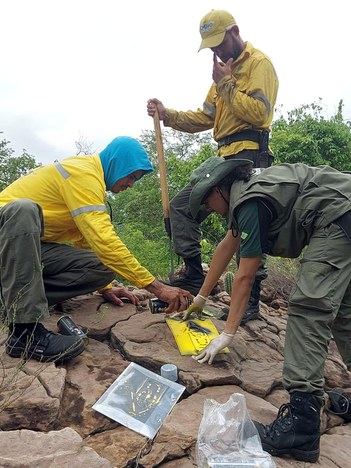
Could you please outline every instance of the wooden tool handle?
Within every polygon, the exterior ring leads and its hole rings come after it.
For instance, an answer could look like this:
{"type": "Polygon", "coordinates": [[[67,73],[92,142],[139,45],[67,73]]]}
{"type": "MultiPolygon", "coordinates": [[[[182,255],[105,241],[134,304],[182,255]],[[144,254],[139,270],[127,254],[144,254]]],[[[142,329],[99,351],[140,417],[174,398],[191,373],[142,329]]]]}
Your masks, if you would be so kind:
{"type": "Polygon", "coordinates": [[[169,204],[169,200],[167,182],[166,165],[165,163],[164,152],[160,122],[157,110],[153,118],[154,120],[154,124],[156,140],[156,146],[158,158],[159,165],[160,181],[162,201],[163,213],[165,220],[170,218],[169,204]]]}

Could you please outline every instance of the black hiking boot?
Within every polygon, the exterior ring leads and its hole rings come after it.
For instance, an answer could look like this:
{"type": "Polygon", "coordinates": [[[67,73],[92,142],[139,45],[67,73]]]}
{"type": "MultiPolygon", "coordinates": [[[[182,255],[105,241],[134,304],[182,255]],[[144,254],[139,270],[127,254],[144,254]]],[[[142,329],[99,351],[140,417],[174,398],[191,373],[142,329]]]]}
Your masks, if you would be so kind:
{"type": "Polygon", "coordinates": [[[245,325],[248,321],[252,320],[257,319],[260,317],[259,310],[259,303],[261,287],[261,281],[257,279],[255,279],[252,288],[247,308],[243,317],[242,316],[241,325],[245,325]]]}
{"type": "Polygon", "coordinates": [[[330,406],[327,410],[339,416],[348,422],[351,422],[351,394],[348,394],[343,390],[339,388],[334,389],[327,392],[330,400],[330,406]]]}
{"type": "Polygon", "coordinates": [[[311,394],[300,392],[295,392],[291,394],[290,403],[284,404],[280,407],[276,420],[266,426],[258,422],[254,422],[260,437],[263,449],[274,456],[291,455],[297,460],[314,463],[318,460],[320,451],[319,447],[320,441],[320,405],[316,397],[311,394]]]}
{"type": "Polygon", "coordinates": [[[201,258],[200,254],[194,257],[184,259],[185,265],[185,270],[183,274],[177,278],[173,279],[170,283],[170,285],[184,289],[188,291],[195,296],[197,295],[204,281],[204,275],[202,267],[201,258]]]}
{"type": "Polygon", "coordinates": [[[53,362],[61,363],[73,358],[81,354],[85,347],[82,339],[76,336],[61,335],[48,330],[40,323],[36,324],[24,329],[19,333],[15,330],[10,330],[8,338],[6,342],[6,352],[9,356],[19,358],[21,357],[26,360],[31,359],[35,359],[42,362],[53,362]]]}
{"type": "Polygon", "coordinates": [[[193,277],[189,277],[184,274],[170,282],[170,286],[178,287],[190,292],[192,295],[196,296],[198,293],[204,281],[204,276],[195,278],[193,277]]]}

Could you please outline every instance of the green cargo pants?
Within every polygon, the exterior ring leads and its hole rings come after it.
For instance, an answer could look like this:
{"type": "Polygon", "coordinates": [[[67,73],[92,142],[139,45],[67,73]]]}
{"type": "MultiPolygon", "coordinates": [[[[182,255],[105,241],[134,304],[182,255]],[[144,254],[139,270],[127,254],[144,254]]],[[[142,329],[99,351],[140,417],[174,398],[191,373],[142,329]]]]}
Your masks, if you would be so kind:
{"type": "Polygon", "coordinates": [[[0,208],[0,288],[1,298],[5,311],[5,317],[8,322],[26,323],[38,321],[48,316],[48,306],[75,296],[92,292],[109,284],[115,277],[115,273],[101,263],[93,252],[75,248],[64,244],[52,243],[44,243],[39,240],[44,231],[44,223],[41,207],[29,199],[18,199],[0,208]]]}
{"type": "Polygon", "coordinates": [[[351,370],[351,243],[338,225],[332,224],[324,228],[316,228],[302,259],[295,287],[292,291],[289,303],[285,345],[285,356],[283,374],[283,382],[286,389],[291,392],[295,390],[314,394],[323,404],[324,382],[324,366],[331,337],[333,336],[343,360],[350,372],[351,370]]]}

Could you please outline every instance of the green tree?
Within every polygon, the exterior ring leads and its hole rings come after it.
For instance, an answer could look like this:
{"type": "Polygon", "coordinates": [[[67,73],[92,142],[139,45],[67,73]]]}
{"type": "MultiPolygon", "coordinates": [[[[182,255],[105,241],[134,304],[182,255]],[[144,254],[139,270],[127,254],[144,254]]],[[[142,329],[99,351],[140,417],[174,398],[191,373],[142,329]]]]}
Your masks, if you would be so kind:
{"type": "Polygon", "coordinates": [[[351,171],[351,127],[350,122],[343,119],[342,108],[343,110],[343,101],[340,100],[337,113],[328,119],[323,116],[323,112],[322,101],[318,103],[304,105],[289,112],[286,119],[281,117],[273,122],[272,127],[272,135],[271,144],[275,157],[275,164],[284,162],[291,163],[302,162],[312,166],[323,165],[329,165],[343,171],[351,171]]]}
{"type": "Polygon", "coordinates": [[[24,150],[22,155],[17,157],[13,157],[14,150],[8,146],[10,142],[4,139],[0,143],[0,191],[2,190],[18,178],[37,166],[35,159],[24,150]]]}

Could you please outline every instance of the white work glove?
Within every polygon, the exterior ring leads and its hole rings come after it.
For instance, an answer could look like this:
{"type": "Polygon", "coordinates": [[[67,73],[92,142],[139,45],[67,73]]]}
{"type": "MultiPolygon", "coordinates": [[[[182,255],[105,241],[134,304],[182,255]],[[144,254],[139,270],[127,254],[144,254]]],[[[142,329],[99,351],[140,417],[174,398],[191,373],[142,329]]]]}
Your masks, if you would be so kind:
{"type": "Polygon", "coordinates": [[[196,295],[193,301],[190,305],[183,313],[183,321],[189,320],[190,319],[192,315],[196,317],[201,316],[201,314],[206,303],[207,299],[208,298],[199,294],[197,295],[196,295]]]}
{"type": "Polygon", "coordinates": [[[207,347],[203,349],[201,353],[196,356],[193,356],[194,359],[201,363],[204,363],[208,361],[208,364],[211,365],[213,361],[215,356],[224,348],[228,346],[232,343],[235,334],[229,334],[223,331],[220,335],[213,339],[207,347]]]}

